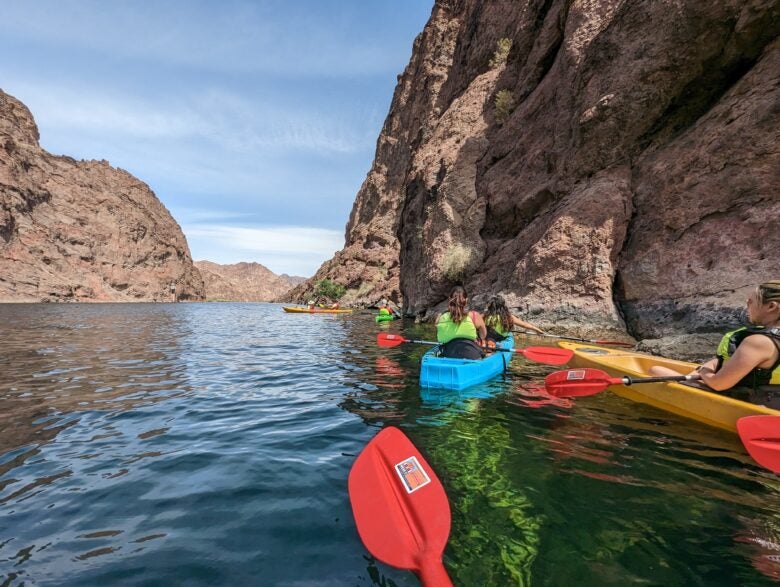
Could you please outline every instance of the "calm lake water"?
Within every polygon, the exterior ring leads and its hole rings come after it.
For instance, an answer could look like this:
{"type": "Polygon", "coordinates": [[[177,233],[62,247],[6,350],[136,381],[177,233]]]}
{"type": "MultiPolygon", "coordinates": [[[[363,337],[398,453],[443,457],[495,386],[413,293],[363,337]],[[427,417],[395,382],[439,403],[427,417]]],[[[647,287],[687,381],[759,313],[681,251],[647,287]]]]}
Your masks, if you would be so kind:
{"type": "MultiPolygon", "coordinates": [[[[369,312],[349,316],[288,315],[272,304],[109,304],[101,305],[0,305],[0,585],[418,585],[414,575],[375,562],[362,547],[354,526],[347,494],[347,477],[356,453],[386,424],[399,425],[426,455],[448,492],[454,520],[444,562],[457,585],[767,585],[780,578],[780,478],[751,463],[736,437],[605,393],[571,402],[542,400],[534,390],[542,376],[554,369],[516,358],[507,377],[461,392],[421,392],[418,382],[421,345],[377,348],[377,331],[401,332],[401,324],[377,326],[369,312]]],[[[404,323],[404,334],[431,339],[433,328],[404,323]]]]}

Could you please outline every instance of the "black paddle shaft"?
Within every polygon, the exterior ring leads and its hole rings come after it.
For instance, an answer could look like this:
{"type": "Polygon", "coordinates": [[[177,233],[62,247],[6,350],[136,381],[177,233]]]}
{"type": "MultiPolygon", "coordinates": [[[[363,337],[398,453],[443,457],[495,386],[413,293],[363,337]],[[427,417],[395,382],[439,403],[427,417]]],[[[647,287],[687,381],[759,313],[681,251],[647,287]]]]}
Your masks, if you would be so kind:
{"type": "Polygon", "coordinates": [[[622,377],[622,381],[624,385],[629,386],[635,383],[650,383],[663,382],[686,381],[692,381],[701,379],[699,375],[682,375],[678,376],[653,377],[645,378],[636,378],[632,379],[631,377],[627,376],[622,377]]]}

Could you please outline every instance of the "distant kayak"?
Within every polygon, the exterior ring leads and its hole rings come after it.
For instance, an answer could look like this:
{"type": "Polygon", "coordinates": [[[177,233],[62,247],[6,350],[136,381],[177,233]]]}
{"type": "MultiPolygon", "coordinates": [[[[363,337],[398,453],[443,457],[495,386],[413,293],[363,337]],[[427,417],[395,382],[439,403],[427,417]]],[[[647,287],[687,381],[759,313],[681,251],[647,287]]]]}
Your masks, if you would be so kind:
{"type": "Polygon", "coordinates": [[[378,323],[382,322],[391,321],[395,319],[396,318],[392,315],[388,314],[382,314],[375,316],[375,321],[378,323]]]}
{"type": "MultiPolygon", "coordinates": [[[[436,355],[438,346],[427,352],[423,357],[420,374],[420,386],[425,387],[431,387],[455,390],[461,390],[476,384],[482,383],[506,371],[514,353],[509,353],[498,351],[488,354],[485,358],[475,360],[440,357],[436,355]]],[[[502,348],[509,349],[514,348],[514,340],[511,334],[504,340],[496,345],[502,348]]]]}
{"type": "Polygon", "coordinates": [[[306,307],[283,307],[283,311],[290,313],[329,313],[333,314],[346,313],[351,313],[353,309],[339,309],[317,308],[310,309],[306,307]]]}
{"type": "MultiPolygon", "coordinates": [[[[617,385],[608,388],[618,395],[634,401],[642,402],[673,413],[716,427],[735,432],[737,420],[745,416],[756,415],[780,415],[780,411],[732,398],[710,390],[674,382],[640,384],[629,386],[617,385]]],[[[672,360],[627,350],[608,349],[576,343],[561,341],[558,346],[574,351],[574,357],[570,364],[575,367],[588,367],[601,369],[613,376],[648,377],[651,366],[658,365],[670,368],[684,374],[693,370],[697,364],[672,360]]]]}

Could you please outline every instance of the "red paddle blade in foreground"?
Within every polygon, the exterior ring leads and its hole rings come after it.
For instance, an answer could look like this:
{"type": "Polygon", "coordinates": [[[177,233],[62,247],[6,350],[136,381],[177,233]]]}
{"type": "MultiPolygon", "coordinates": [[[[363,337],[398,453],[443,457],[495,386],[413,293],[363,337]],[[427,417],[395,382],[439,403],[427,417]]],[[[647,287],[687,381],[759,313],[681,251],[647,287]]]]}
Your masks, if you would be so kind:
{"type": "Polygon", "coordinates": [[[737,422],[737,431],[745,447],[752,458],[760,465],[776,473],[780,473],[780,416],[762,415],[741,417],[737,422]]]}
{"type": "Polygon", "coordinates": [[[442,553],[448,539],[451,521],[449,503],[443,487],[431,468],[408,438],[396,427],[387,427],[368,443],[354,463],[350,472],[348,484],[350,500],[359,535],[367,550],[380,561],[395,567],[414,571],[426,587],[452,586],[442,562],[442,553]]]}
{"type": "Polygon", "coordinates": [[[618,377],[612,377],[606,372],[591,368],[557,371],[545,377],[545,389],[552,395],[562,397],[589,396],[603,391],[610,385],[622,383],[622,379],[618,377]]]}
{"type": "Polygon", "coordinates": [[[379,333],[377,336],[377,345],[385,347],[394,347],[409,341],[400,335],[385,333],[379,333]]]}
{"type": "Polygon", "coordinates": [[[553,347],[546,347],[538,346],[536,347],[530,347],[514,349],[514,352],[521,354],[530,360],[537,362],[553,365],[561,365],[565,364],[572,358],[574,354],[572,350],[553,347]]]}

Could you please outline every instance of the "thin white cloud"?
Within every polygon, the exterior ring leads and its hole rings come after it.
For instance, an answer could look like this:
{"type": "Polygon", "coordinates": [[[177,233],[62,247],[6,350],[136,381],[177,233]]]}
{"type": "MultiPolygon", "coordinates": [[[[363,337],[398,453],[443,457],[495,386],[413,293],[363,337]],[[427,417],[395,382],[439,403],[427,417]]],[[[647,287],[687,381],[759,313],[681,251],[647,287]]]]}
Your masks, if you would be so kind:
{"type": "Polygon", "coordinates": [[[277,273],[307,276],[312,275],[323,262],[332,257],[334,253],[343,247],[344,237],[342,232],[328,229],[294,226],[232,226],[220,224],[192,223],[181,226],[189,242],[193,259],[204,259],[220,263],[236,263],[242,261],[257,261],[277,273]]]}
{"type": "MultiPolygon", "coordinates": [[[[62,46],[114,56],[120,59],[145,60],[160,64],[226,73],[260,73],[288,76],[332,77],[366,75],[399,71],[405,61],[396,54],[388,53],[380,40],[374,40],[373,34],[352,28],[350,35],[334,33],[334,27],[355,27],[366,23],[356,22],[335,3],[324,8],[274,6],[272,2],[259,3],[241,2],[201,4],[194,9],[186,2],[107,3],[101,0],[70,2],[40,0],[35,2],[7,3],[0,21],[0,34],[8,36],[23,32],[26,37],[62,46]]],[[[382,15],[376,10],[377,26],[382,15]]]]}
{"type": "Polygon", "coordinates": [[[120,96],[87,87],[72,88],[30,80],[16,80],[4,87],[19,98],[31,109],[41,129],[92,136],[112,136],[117,139],[182,140],[198,139],[232,152],[273,151],[284,150],[343,154],[355,152],[372,147],[378,119],[377,111],[347,119],[344,114],[335,115],[314,111],[287,110],[278,104],[256,103],[224,91],[211,91],[201,94],[179,93],[171,103],[152,103],[137,96],[120,96]]]}

